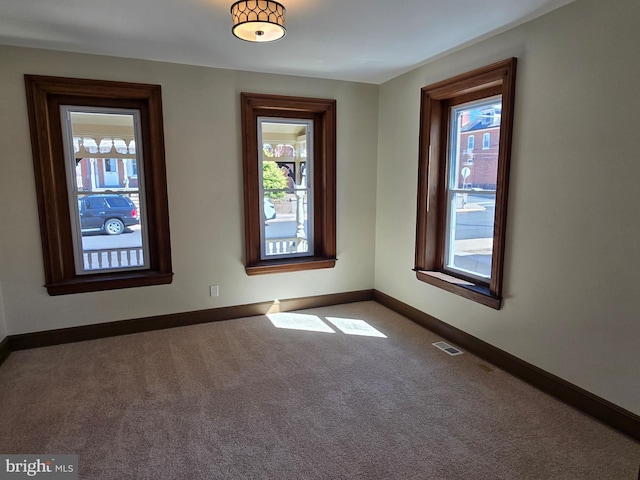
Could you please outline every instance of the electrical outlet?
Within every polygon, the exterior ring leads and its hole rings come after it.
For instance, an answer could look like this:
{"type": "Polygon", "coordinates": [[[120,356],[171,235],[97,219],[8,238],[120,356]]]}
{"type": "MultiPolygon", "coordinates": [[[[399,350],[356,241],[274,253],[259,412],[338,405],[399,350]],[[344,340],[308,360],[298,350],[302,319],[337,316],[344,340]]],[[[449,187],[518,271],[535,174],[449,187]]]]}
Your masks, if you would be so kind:
{"type": "Polygon", "coordinates": [[[219,295],[219,286],[217,285],[211,285],[210,288],[210,296],[213,297],[218,297],[219,295]]]}

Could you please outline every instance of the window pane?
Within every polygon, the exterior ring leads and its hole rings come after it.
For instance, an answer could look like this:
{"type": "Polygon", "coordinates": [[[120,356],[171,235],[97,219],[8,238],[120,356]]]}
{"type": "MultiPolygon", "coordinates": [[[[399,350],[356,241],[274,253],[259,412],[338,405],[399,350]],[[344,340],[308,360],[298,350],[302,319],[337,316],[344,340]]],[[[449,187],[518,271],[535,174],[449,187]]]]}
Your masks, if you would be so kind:
{"type": "Polygon", "coordinates": [[[308,239],[308,206],[305,195],[291,195],[283,201],[269,199],[269,194],[264,194],[264,213],[265,217],[264,228],[264,257],[271,257],[275,255],[286,256],[300,254],[305,254],[309,252],[308,239]],[[303,212],[297,211],[299,205],[303,212]]]}
{"type": "Polygon", "coordinates": [[[449,170],[453,176],[450,183],[452,189],[471,188],[490,190],[495,190],[497,182],[498,148],[499,144],[501,113],[502,108],[500,97],[489,100],[452,108],[452,129],[451,150],[449,170]],[[483,139],[483,149],[474,149],[474,134],[481,134],[483,139]]]}
{"type": "Polygon", "coordinates": [[[475,192],[465,193],[451,193],[451,209],[448,237],[445,267],[462,271],[468,274],[486,279],[490,278],[493,246],[493,237],[496,195],[493,193],[475,192]]]}
{"type": "Polygon", "coordinates": [[[141,152],[135,148],[138,124],[138,111],[105,109],[101,110],[67,106],[62,109],[70,201],[72,220],[76,274],[86,274],[98,271],[116,271],[148,268],[146,224],[144,220],[144,199],[139,190],[143,177],[138,175],[138,165],[142,166],[141,152]]]}
{"type": "Polygon", "coordinates": [[[312,182],[308,177],[307,162],[313,162],[307,155],[311,140],[312,120],[259,118],[259,159],[261,163],[260,176],[262,201],[261,258],[308,256],[313,254],[312,217],[312,182]]]}
{"type": "Polygon", "coordinates": [[[500,131],[501,109],[501,96],[477,102],[456,106],[451,109],[451,139],[448,162],[449,182],[448,186],[447,227],[445,238],[445,269],[452,269],[478,279],[487,280],[491,278],[491,272],[495,215],[495,196],[498,174],[498,150],[500,131]],[[475,135],[480,135],[483,140],[483,149],[473,149],[475,135]],[[486,148],[488,142],[493,144],[486,148]]]}

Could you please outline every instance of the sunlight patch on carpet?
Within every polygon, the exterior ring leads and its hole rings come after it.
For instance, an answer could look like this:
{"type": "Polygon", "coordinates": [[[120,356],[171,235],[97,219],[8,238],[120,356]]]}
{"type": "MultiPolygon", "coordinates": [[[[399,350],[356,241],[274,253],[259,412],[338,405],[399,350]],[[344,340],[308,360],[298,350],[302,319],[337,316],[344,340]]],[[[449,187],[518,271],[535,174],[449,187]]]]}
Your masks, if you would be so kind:
{"type": "Polygon", "coordinates": [[[368,336],[373,337],[388,338],[384,334],[376,329],[365,321],[358,319],[352,319],[332,317],[326,317],[327,322],[328,321],[344,333],[350,335],[368,336]]]}
{"type": "Polygon", "coordinates": [[[315,315],[281,312],[283,313],[267,314],[267,316],[273,325],[277,328],[299,330],[326,333],[336,333],[332,328],[315,315]]]}

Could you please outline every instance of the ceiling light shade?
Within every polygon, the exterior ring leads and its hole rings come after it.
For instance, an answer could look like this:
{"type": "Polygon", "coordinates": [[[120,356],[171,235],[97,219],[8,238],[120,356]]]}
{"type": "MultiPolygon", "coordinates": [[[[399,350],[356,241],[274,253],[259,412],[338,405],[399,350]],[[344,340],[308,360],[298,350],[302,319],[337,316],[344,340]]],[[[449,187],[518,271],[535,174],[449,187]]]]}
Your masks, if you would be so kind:
{"type": "Polygon", "coordinates": [[[234,3],[231,7],[231,13],[233,21],[232,31],[235,36],[243,40],[253,42],[268,42],[280,39],[286,34],[284,23],[285,9],[283,5],[275,1],[269,0],[242,0],[234,3]]]}

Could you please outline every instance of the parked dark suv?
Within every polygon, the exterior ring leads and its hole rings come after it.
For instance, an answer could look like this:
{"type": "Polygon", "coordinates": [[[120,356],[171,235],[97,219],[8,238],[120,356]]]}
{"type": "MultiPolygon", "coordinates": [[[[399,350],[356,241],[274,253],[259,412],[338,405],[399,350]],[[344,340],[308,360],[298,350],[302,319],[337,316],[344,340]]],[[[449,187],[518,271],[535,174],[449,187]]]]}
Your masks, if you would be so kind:
{"type": "Polygon", "coordinates": [[[116,194],[98,194],[96,195],[88,195],[78,199],[80,222],[82,232],[100,231],[112,235],[118,235],[122,233],[126,227],[139,224],[139,219],[135,204],[127,197],[116,194]]]}

